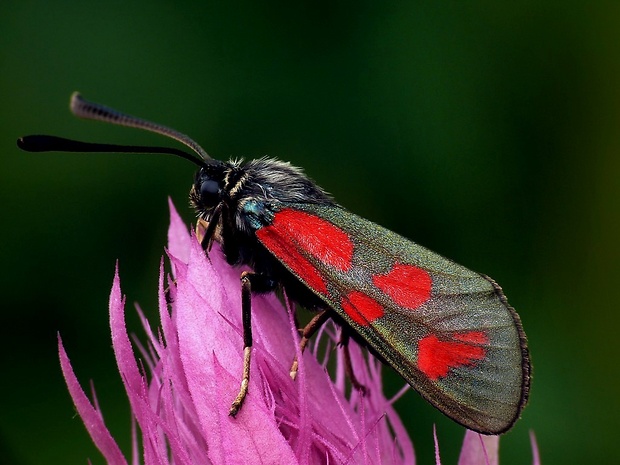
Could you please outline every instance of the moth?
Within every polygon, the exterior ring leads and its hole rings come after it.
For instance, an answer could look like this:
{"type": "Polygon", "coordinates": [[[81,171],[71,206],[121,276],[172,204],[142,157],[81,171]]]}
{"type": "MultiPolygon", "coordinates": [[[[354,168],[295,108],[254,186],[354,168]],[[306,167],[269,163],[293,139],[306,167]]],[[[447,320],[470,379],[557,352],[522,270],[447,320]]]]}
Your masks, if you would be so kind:
{"type": "MultiPolygon", "coordinates": [[[[190,148],[195,155],[173,148],[88,143],[51,136],[27,136],[18,140],[18,147],[28,151],[170,153],[193,162],[198,168],[190,192],[190,200],[198,216],[197,228],[204,251],[208,254],[214,242],[219,243],[228,263],[233,266],[247,265],[251,270],[240,274],[241,281],[244,360],[241,387],[229,410],[232,417],[239,411],[249,388],[252,339],[251,310],[252,295],[283,289],[291,300],[318,313],[301,332],[301,350],[323,323],[331,318],[342,327],[344,347],[351,337],[365,345],[395,370],[423,397],[448,417],[470,429],[485,434],[499,434],[509,430],[519,417],[528,399],[531,367],[525,334],[518,315],[508,302],[501,288],[489,277],[472,271],[366,219],[359,217],[339,205],[299,169],[287,162],[266,158],[243,162],[238,160],[220,161],[212,158],[191,138],[175,130],[84,100],[77,92],[71,97],[71,110],[76,116],[150,131],[172,138],[190,148]]],[[[294,360],[291,370],[292,378],[297,373],[297,364],[294,360]]],[[[352,374],[352,384],[363,390],[352,374]]]]}

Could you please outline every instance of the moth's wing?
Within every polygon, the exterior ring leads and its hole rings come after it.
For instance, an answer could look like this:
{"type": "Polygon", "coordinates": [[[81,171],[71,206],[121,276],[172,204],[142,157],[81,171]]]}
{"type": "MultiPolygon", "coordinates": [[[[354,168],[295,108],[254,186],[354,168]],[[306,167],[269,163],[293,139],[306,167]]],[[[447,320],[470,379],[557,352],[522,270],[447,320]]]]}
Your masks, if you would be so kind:
{"type": "Polygon", "coordinates": [[[275,210],[271,223],[256,230],[257,239],[289,270],[343,319],[426,399],[446,415],[470,429],[489,434],[499,434],[509,429],[518,418],[528,396],[530,366],[525,337],[518,315],[508,304],[499,286],[487,277],[471,271],[382,227],[338,207],[310,204],[289,204],[275,210]]]}

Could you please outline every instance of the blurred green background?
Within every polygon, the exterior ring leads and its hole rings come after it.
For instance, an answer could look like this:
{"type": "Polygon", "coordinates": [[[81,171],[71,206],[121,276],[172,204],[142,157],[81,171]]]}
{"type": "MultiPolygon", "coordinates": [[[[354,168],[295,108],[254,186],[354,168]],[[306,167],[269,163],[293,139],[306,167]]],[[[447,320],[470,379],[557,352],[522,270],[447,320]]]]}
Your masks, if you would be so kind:
{"type": "MultiPolygon", "coordinates": [[[[529,338],[535,370],[530,403],[516,427],[501,440],[501,464],[531,463],[528,430],[535,430],[544,464],[618,463],[619,363],[617,288],[620,282],[620,8],[619,2],[407,2],[261,2],[83,1],[3,0],[0,4],[0,183],[3,224],[0,229],[2,257],[1,298],[2,381],[0,385],[0,462],[9,464],[102,463],[68,397],[57,361],[56,336],[60,331],[83,386],[93,379],[106,420],[125,451],[129,451],[130,415],[112,355],[106,307],[116,259],[120,262],[123,291],[154,316],[158,265],[166,239],[169,195],[187,221],[193,220],[186,199],[194,168],[183,160],[153,155],[25,154],[16,149],[15,139],[23,134],[48,133],[86,140],[143,144],[162,144],[156,135],[74,119],[67,109],[69,94],[76,89],[89,98],[171,126],[194,137],[214,157],[274,155],[300,166],[348,208],[496,279],[519,311],[529,338]]],[[[420,463],[433,463],[432,425],[436,422],[444,463],[455,463],[463,431],[410,392],[397,404],[415,443],[420,463]]],[[[130,327],[139,333],[138,321],[130,310],[130,327]]]]}

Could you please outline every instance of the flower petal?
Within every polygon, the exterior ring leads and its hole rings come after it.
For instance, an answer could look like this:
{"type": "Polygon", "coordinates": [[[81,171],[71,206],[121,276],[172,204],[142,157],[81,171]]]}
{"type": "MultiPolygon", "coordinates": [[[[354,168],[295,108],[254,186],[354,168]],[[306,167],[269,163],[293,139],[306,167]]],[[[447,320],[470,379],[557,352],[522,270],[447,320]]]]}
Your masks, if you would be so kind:
{"type": "Polygon", "coordinates": [[[541,465],[539,451],[535,435],[533,431],[530,431],[530,440],[532,448],[533,460],[533,465],[541,465]]]}
{"type": "Polygon", "coordinates": [[[499,461],[499,436],[487,436],[467,429],[458,463],[458,465],[498,465],[499,461]]]}
{"type": "Polygon", "coordinates": [[[178,259],[186,263],[188,262],[190,247],[190,243],[191,239],[187,227],[181,218],[170,197],[168,200],[170,216],[170,223],[168,231],[168,249],[170,253],[178,259]]]}
{"type": "Polygon", "coordinates": [[[105,425],[101,414],[91,403],[81,387],[74,373],[67,354],[62,343],[60,336],[58,336],[58,345],[61,368],[69,391],[75,406],[87,429],[93,441],[104,457],[109,465],[126,465],[127,463],[120,449],[105,425]]]}
{"type": "Polygon", "coordinates": [[[439,448],[438,440],[436,431],[436,427],[437,426],[433,425],[433,434],[435,453],[435,457],[436,465],[441,465],[440,455],[439,448]]]}

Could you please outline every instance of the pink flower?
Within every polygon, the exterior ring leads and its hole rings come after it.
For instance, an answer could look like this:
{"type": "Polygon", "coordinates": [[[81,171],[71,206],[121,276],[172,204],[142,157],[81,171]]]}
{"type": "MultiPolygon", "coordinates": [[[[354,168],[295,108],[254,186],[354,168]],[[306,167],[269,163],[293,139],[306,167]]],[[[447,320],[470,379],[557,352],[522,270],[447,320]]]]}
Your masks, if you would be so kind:
{"type": "MultiPolygon", "coordinates": [[[[219,249],[215,246],[208,259],[171,204],[171,222],[168,235],[168,255],[175,279],[166,281],[162,262],[159,284],[159,328],[156,332],[140,312],[147,337],[146,346],[136,343],[137,355],[125,327],[124,304],[118,270],[115,274],[109,306],[113,348],[135,421],[131,459],[127,460],[106,427],[97,401],[91,402],[78,383],[60,339],[59,348],[61,367],[76,408],[93,440],[109,464],[293,464],[415,464],[413,446],[389,399],[382,396],[381,365],[352,342],[350,348],[355,375],[371,391],[368,397],[346,387],[342,350],[333,350],[338,336],[334,325],[326,325],[301,359],[297,380],[290,379],[289,372],[294,355],[298,352],[299,337],[292,315],[274,295],[254,296],[252,300],[253,353],[249,394],[235,419],[228,415],[230,404],[238,392],[242,371],[242,349],[240,271],[227,265],[219,249]],[[327,358],[336,356],[333,380],[326,370],[327,358]],[[165,286],[170,288],[171,311],[166,303],[165,286]]],[[[459,465],[497,464],[497,439],[468,432],[459,465]]]]}

